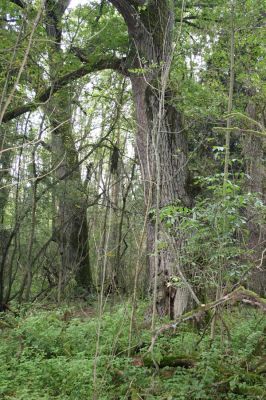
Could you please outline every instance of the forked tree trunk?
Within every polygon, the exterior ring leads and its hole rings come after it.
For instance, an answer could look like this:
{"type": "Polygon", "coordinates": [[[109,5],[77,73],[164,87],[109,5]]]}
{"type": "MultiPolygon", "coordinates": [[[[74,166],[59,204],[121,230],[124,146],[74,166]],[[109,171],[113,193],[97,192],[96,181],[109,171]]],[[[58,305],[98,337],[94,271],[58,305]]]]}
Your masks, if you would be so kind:
{"type": "MultiPolygon", "coordinates": [[[[170,90],[162,91],[162,75],[170,60],[172,49],[174,17],[173,12],[173,4],[171,0],[132,1],[116,0],[110,0],[123,17],[128,27],[129,37],[131,42],[130,69],[136,68],[130,73],[137,121],[137,147],[144,187],[146,204],[151,210],[158,205],[158,191],[159,189],[159,208],[180,203],[187,206],[191,205],[191,200],[187,189],[188,185],[187,160],[187,147],[180,115],[171,103],[172,99],[170,90]],[[156,180],[158,167],[160,171],[160,184],[158,189],[156,180]]],[[[162,315],[167,314],[173,317],[180,313],[186,308],[188,301],[188,293],[186,289],[168,289],[167,284],[171,275],[178,275],[176,265],[178,258],[176,252],[170,244],[166,242],[166,247],[158,253],[158,257],[154,258],[155,240],[165,241],[164,228],[160,225],[157,239],[156,237],[154,220],[151,212],[147,229],[147,242],[149,257],[149,273],[152,290],[155,278],[157,282],[156,295],[156,304],[157,312],[162,315]]],[[[180,244],[178,238],[172,239],[176,244],[180,244]]]]}

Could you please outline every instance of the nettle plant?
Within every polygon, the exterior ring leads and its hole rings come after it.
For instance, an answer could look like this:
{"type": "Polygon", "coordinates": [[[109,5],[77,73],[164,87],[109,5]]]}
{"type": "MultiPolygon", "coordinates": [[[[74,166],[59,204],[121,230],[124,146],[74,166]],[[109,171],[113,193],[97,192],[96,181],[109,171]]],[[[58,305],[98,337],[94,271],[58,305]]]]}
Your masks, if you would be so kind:
{"type": "MultiPolygon", "coordinates": [[[[206,178],[199,178],[201,185],[206,187],[207,196],[197,200],[193,208],[182,207],[178,205],[172,205],[163,208],[160,213],[161,221],[169,232],[174,233],[178,242],[183,244],[179,246],[178,261],[183,268],[188,271],[189,278],[194,287],[202,288],[214,288],[218,286],[230,286],[248,276],[248,272],[252,267],[250,262],[252,250],[248,247],[249,233],[247,210],[252,210],[257,223],[262,223],[263,216],[266,208],[256,195],[241,192],[240,186],[228,181],[225,187],[221,184],[221,174],[206,178]]],[[[183,285],[181,278],[173,275],[169,284],[177,287],[183,285]]]]}

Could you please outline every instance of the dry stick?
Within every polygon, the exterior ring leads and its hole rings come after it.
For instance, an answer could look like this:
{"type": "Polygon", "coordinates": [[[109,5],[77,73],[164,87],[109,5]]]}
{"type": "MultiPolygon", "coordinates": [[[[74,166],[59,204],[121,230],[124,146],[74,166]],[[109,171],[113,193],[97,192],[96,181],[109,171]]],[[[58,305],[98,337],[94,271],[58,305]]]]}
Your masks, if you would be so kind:
{"type": "MultiPolygon", "coordinates": [[[[97,400],[98,398],[97,383],[97,368],[100,346],[100,337],[102,325],[102,319],[104,299],[104,286],[107,268],[107,261],[108,245],[110,234],[111,228],[111,224],[109,223],[107,234],[105,238],[103,268],[101,286],[99,308],[99,312],[97,330],[97,334],[96,347],[94,359],[93,370],[93,400],[97,400]]],[[[111,207],[109,207],[107,217],[110,222],[111,214],[111,207]]],[[[109,187],[110,179],[110,175],[108,181],[108,185],[109,187]]]]}
{"type": "Polygon", "coordinates": [[[156,213],[155,226],[154,241],[155,239],[154,248],[155,246],[154,253],[154,259],[155,267],[154,276],[153,299],[153,306],[151,327],[153,331],[155,327],[156,308],[157,298],[158,272],[159,270],[159,235],[160,213],[161,185],[161,169],[159,152],[160,138],[160,129],[161,125],[162,113],[161,106],[162,102],[160,100],[160,107],[158,115],[158,129],[156,133],[155,151],[156,175],[156,213]]]}
{"type": "MultiPolygon", "coordinates": [[[[161,166],[159,153],[162,121],[165,108],[165,94],[170,72],[170,69],[174,53],[175,47],[182,30],[183,14],[184,10],[185,0],[183,0],[182,4],[181,15],[181,21],[180,30],[175,42],[172,47],[172,50],[170,54],[166,59],[165,64],[162,69],[161,80],[161,91],[159,96],[159,100],[158,125],[156,124],[154,129],[155,137],[155,149],[156,177],[156,204],[155,227],[155,244],[154,257],[155,269],[154,274],[153,299],[153,307],[151,328],[153,332],[155,328],[156,307],[157,299],[158,271],[159,271],[159,237],[160,215],[161,182],[161,166]]],[[[158,371],[158,365],[153,355],[153,346],[151,352],[153,363],[158,371]]],[[[163,51],[163,55],[165,55],[165,42],[167,39],[165,36],[164,40],[163,51]]]]}
{"type": "MultiPolygon", "coordinates": [[[[111,218],[110,222],[112,226],[109,249],[114,255],[113,259],[110,265],[110,284],[113,292],[117,292],[120,295],[118,287],[120,283],[124,288],[125,283],[125,277],[120,267],[120,258],[121,238],[120,234],[122,229],[121,224],[123,221],[124,216],[122,211],[120,222],[118,221],[119,199],[121,188],[122,179],[121,170],[120,150],[121,144],[121,122],[119,117],[117,124],[116,131],[111,142],[113,147],[115,141],[115,146],[118,151],[117,159],[117,163],[116,167],[113,163],[114,159],[114,150],[110,153],[109,164],[111,178],[110,195],[111,218]],[[122,275],[120,282],[118,276],[122,275]]],[[[119,80],[118,86],[120,94],[119,101],[114,102],[121,111],[124,101],[124,96],[126,85],[126,80],[124,76],[123,79],[119,80]]],[[[114,301],[114,296],[111,297],[114,301]]]]}
{"type": "MultiPolygon", "coordinates": [[[[101,238],[101,246],[97,254],[102,253],[102,247],[105,254],[98,256],[97,263],[99,267],[98,261],[103,259],[103,262],[100,267],[100,292],[98,293],[99,311],[97,329],[96,334],[97,336],[93,367],[93,400],[97,400],[98,396],[97,385],[97,366],[100,348],[100,338],[102,323],[102,318],[104,299],[104,289],[106,273],[107,262],[107,258],[106,254],[108,249],[108,233],[110,233],[110,223],[109,226],[109,232],[106,230],[108,215],[110,216],[111,211],[111,207],[107,207],[105,213],[104,217],[103,234],[101,238]]],[[[105,127],[105,110],[102,104],[101,115],[101,134],[103,134],[105,127]]],[[[105,194],[109,192],[110,184],[110,172],[107,178],[107,187],[105,190],[105,194]]],[[[99,181],[100,179],[100,173],[99,175],[99,181]]]]}
{"type": "Polygon", "coordinates": [[[204,314],[211,310],[216,310],[216,308],[227,303],[233,304],[237,302],[241,302],[258,308],[263,312],[266,313],[266,300],[260,297],[255,293],[244,288],[240,286],[228,294],[223,296],[217,300],[207,304],[202,305],[196,309],[187,313],[180,317],[174,322],[169,324],[166,324],[157,329],[153,334],[152,340],[148,352],[152,352],[156,341],[161,334],[166,331],[172,329],[176,329],[182,322],[186,322],[190,320],[196,319],[197,320],[201,318],[203,314],[204,314]]]}
{"type": "Polygon", "coordinates": [[[241,276],[238,281],[235,285],[233,285],[232,289],[234,289],[243,283],[243,282],[251,270],[256,268],[257,269],[260,271],[262,271],[261,267],[262,267],[264,259],[264,256],[266,252],[266,248],[263,249],[260,260],[260,264],[256,266],[253,265],[244,272],[241,276]]]}
{"type": "MultiPolygon", "coordinates": [[[[44,173],[41,175],[35,177],[35,176],[24,181],[20,181],[20,184],[25,182],[25,184],[29,182],[31,182],[34,184],[40,181],[46,177],[50,174],[51,174],[58,169],[64,160],[64,158],[59,161],[59,162],[54,168],[49,171],[44,173]]],[[[42,142],[41,138],[30,142],[24,143],[22,145],[2,150],[2,152],[6,151],[10,151],[16,149],[21,149],[21,153],[22,152],[24,147],[31,145],[37,146],[38,144],[42,142]]],[[[18,184],[16,183],[12,183],[0,187],[0,190],[9,187],[15,186],[18,184]]],[[[68,121],[69,120],[65,120],[57,126],[60,126],[68,121]]],[[[57,127],[50,131],[53,132],[57,127]]],[[[41,131],[40,134],[42,133],[41,131]]]]}
{"type": "MultiPolygon", "coordinates": [[[[132,346],[132,342],[133,326],[135,315],[135,310],[137,294],[137,286],[139,274],[141,270],[140,264],[143,252],[143,246],[145,235],[149,214],[152,198],[152,181],[150,165],[149,160],[149,142],[147,137],[146,155],[148,168],[149,180],[149,185],[148,198],[146,202],[146,207],[143,226],[140,240],[138,248],[138,251],[135,271],[134,282],[133,294],[132,303],[132,308],[130,321],[130,325],[128,343],[128,355],[129,357],[131,352],[132,346]]],[[[140,163],[140,167],[142,171],[142,175],[144,176],[144,167],[141,161],[141,157],[139,157],[140,163]]],[[[142,60],[138,53],[138,59],[141,66],[142,60]]],[[[146,181],[144,181],[144,192],[146,191],[145,187],[146,181]]],[[[143,78],[146,80],[145,74],[143,72],[143,78]]],[[[141,130],[142,128],[140,125],[139,127],[141,130]]],[[[137,45],[136,48],[137,50],[137,45]]]]}
{"type": "MultiPolygon", "coordinates": [[[[72,170],[65,174],[62,178],[57,180],[52,184],[51,184],[44,189],[36,199],[36,202],[40,200],[45,193],[60,182],[61,180],[66,178],[73,172],[105,141],[111,132],[114,126],[115,122],[114,121],[107,133],[93,145],[91,150],[76,164],[72,170]]],[[[1,275],[5,266],[6,261],[8,252],[8,248],[9,248],[13,239],[20,228],[21,224],[31,209],[31,207],[27,207],[26,209],[20,217],[15,219],[16,223],[10,234],[8,241],[7,248],[3,254],[1,263],[0,268],[0,275],[1,275]]],[[[27,181],[34,181],[34,179],[40,180],[44,178],[56,170],[61,164],[64,160],[64,157],[54,168],[42,175],[35,178],[28,179],[27,181]]],[[[19,184],[17,183],[11,185],[7,185],[4,187],[12,186],[16,186],[19,184]]],[[[94,200],[93,203],[88,204],[88,208],[89,207],[95,204],[94,200]]],[[[3,283],[3,279],[0,279],[0,290],[1,288],[1,284],[3,283]]],[[[96,198],[100,198],[103,193],[100,193],[96,198]]],[[[18,182],[21,184],[22,181],[18,182]]],[[[1,295],[1,289],[0,292],[1,295]]],[[[15,296],[12,297],[15,298],[15,296]]]]}
{"type": "MultiPolygon", "coordinates": [[[[151,207],[152,193],[152,189],[153,181],[152,181],[150,165],[149,160],[149,142],[147,138],[146,155],[149,178],[148,182],[144,179],[144,192],[146,191],[145,186],[147,182],[149,185],[148,198],[146,202],[146,209],[144,219],[143,227],[139,244],[138,248],[138,252],[135,271],[134,282],[133,294],[132,303],[132,309],[131,313],[129,334],[128,343],[128,355],[129,357],[131,352],[132,346],[131,344],[132,342],[133,326],[135,314],[136,299],[137,293],[137,287],[138,277],[141,270],[140,265],[142,254],[142,248],[144,241],[145,233],[148,220],[150,205],[151,207]]],[[[135,43],[137,54],[138,60],[140,64],[142,70],[144,71],[144,68],[142,64],[142,59],[138,51],[137,44],[135,43]]],[[[140,163],[140,167],[142,171],[142,175],[144,176],[144,171],[143,173],[144,168],[141,161],[140,163]]],[[[148,85],[151,86],[148,82],[146,78],[145,74],[143,71],[143,78],[148,85]]],[[[137,126],[141,129],[143,127],[137,126]]],[[[138,159],[141,160],[141,157],[138,159]]],[[[154,87],[151,88],[155,89],[154,87]]]]}
{"type": "MultiPolygon", "coordinates": [[[[39,181],[36,178],[33,182],[32,193],[32,214],[30,224],[31,229],[29,241],[27,259],[28,259],[27,264],[27,269],[26,274],[27,278],[25,298],[26,301],[29,301],[31,285],[32,283],[32,255],[34,239],[36,227],[36,218],[37,204],[36,200],[37,194],[37,189],[39,181]]],[[[33,177],[35,178],[37,177],[36,160],[36,151],[39,144],[35,144],[32,151],[32,161],[33,177]]],[[[43,123],[44,125],[45,116],[43,115],[39,131],[39,135],[38,140],[41,140],[42,131],[43,123]]]]}
{"type": "MultiPolygon", "coordinates": [[[[152,180],[149,159],[149,144],[147,139],[147,146],[146,155],[148,162],[149,185],[148,198],[146,204],[146,209],[144,219],[143,227],[139,244],[138,249],[137,261],[136,264],[134,280],[133,296],[132,303],[132,309],[130,321],[129,339],[128,344],[128,356],[130,356],[132,345],[131,346],[132,340],[133,326],[135,314],[136,299],[137,293],[137,285],[139,274],[141,270],[140,263],[142,256],[143,249],[142,247],[144,242],[146,227],[147,225],[152,198],[152,186],[154,183],[152,180]]],[[[148,83],[144,74],[142,74],[147,84],[148,83]]],[[[140,65],[142,61],[138,53],[140,65]]],[[[155,289],[154,293],[158,292],[157,291],[157,283],[155,289]]],[[[153,316],[154,314],[154,301],[153,303],[153,316]]],[[[143,165],[140,165],[141,169],[143,169],[143,165]]],[[[155,273],[155,280],[157,276],[155,273]]],[[[145,186],[146,181],[144,181],[145,186]]],[[[156,241],[155,244],[156,246],[156,241]]]]}
{"type": "Polygon", "coordinates": [[[6,152],[11,151],[18,149],[22,147],[25,147],[29,145],[35,145],[42,142],[39,138],[38,140],[33,139],[35,140],[24,143],[21,145],[16,146],[7,148],[0,150],[0,154],[2,154],[6,152]]]}
{"type": "MultiPolygon", "coordinates": [[[[101,276],[101,283],[99,297],[99,311],[97,329],[97,336],[95,353],[94,357],[93,372],[93,399],[95,400],[98,398],[97,383],[97,367],[100,345],[100,339],[102,323],[102,317],[104,306],[104,288],[106,276],[107,262],[107,258],[108,244],[110,233],[110,223],[107,232],[106,230],[107,220],[110,219],[111,207],[107,208],[105,214],[104,221],[103,238],[102,236],[103,244],[103,252],[104,250],[103,258],[103,262],[101,270],[102,271],[101,276]]],[[[107,188],[106,192],[110,191],[109,190],[110,180],[110,176],[109,174],[107,184],[107,188]]]]}
{"type": "MultiPolygon", "coordinates": [[[[15,207],[14,212],[14,219],[15,223],[18,221],[19,217],[18,207],[19,199],[19,186],[21,182],[20,180],[21,168],[22,159],[23,151],[23,147],[21,147],[18,156],[18,170],[17,181],[15,185],[16,187],[14,198],[15,207]]],[[[17,262],[17,267],[15,272],[14,274],[13,273],[13,262],[17,248],[18,243],[17,236],[14,245],[13,251],[10,259],[9,280],[8,287],[5,296],[5,300],[9,300],[10,295],[12,286],[15,278],[16,273],[18,269],[18,264],[17,262]],[[12,274],[15,276],[12,277],[12,274]]],[[[2,272],[6,267],[5,262],[2,261],[5,259],[5,253],[6,251],[7,253],[11,243],[9,241],[6,245],[6,249],[4,253],[4,255],[2,255],[2,260],[0,268],[0,273],[2,277],[2,272]]],[[[26,133],[30,116],[30,115],[26,118],[25,129],[25,133],[26,133]]],[[[3,283],[4,283],[2,278],[0,283],[1,291],[2,292],[3,292],[3,288],[2,287],[3,283]]],[[[25,135],[23,135],[23,142],[25,139],[25,135]]]]}
{"type": "Polygon", "coordinates": [[[266,248],[264,248],[264,251],[263,249],[261,256],[260,263],[257,267],[256,265],[256,268],[261,271],[262,269],[261,268],[263,264],[265,252],[266,252],[266,248]]]}
{"type": "MultiPolygon", "coordinates": [[[[152,179],[149,160],[149,142],[147,138],[146,156],[148,163],[148,170],[149,178],[148,183],[149,185],[148,200],[146,203],[146,209],[143,227],[142,233],[139,246],[134,280],[133,299],[131,318],[130,325],[129,340],[128,351],[128,355],[130,355],[131,344],[132,336],[133,324],[135,312],[135,305],[136,299],[137,283],[139,271],[139,264],[142,252],[142,244],[144,239],[145,229],[147,223],[149,208],[151,204],[152,192],[152,186],[154,183],[152,179]]],[[[156,301],[157,285],[157,281],[156,264],[157,266],[156,257],[156,252],[157,254],[156,247],[158,250],[156,230],[157,221],[158,219],[156,214],[155,235],[155,274],[154,289],[153,293],[154,295],[153,302],[152,325],[154,324],[154,318],[156,311],[156,301]]],[[[136,42],[134,43],[136,48],[138,60],[139,63],[143,72],[143,78],[147,84],[147,85],[151,87],[155,90],[155,87],[151,85],[148,81],[144,73],[145,69],[143,65],[141,56],[139,53],[136,42]]],[[[144,192],[145,190],[145,184],[148,181],[144,180],[144,192]]],[[[143,166],[140,164],[141,170],[143,170],[143,166]]],[[[157,156],[157,152],[155,148],[155,153],[157,156]]],[[[158,187],[158,180],[157,182],[157,189],[158,187]]],[[[156,207],[156,211],[159,209],[156,207]]],[[[157,193],[158,195],[158,188],[157,193]]]]}
{"type": "MultiPolygon", "coordinates": [[[[36,177],[25,179],[27,180],[21,181],[20,180],[20,184],[23,183],[33,182],[43,180],[43,179],[51,174],[57,170],[63,162],[65,158],[65,157],[59,161],[57,165],[47,172],[43,173],[43,174],[36,177]]],[[[11,184],[5,185],[1,187],[0,186],[0,190],[8,187],[12,187],[17,185],[17,183],[13,183],[11,184]]],[[[59,179],[58,182],[60,181],[59,179]]]]}
{"type": "Polygon", "coordinates": [[[10,103],[11,102],[21,77],[21,75],[27,62],[28,57],[31,47],[33,39],[33,36],[37,27],[43,11],[44,5],[44,0],[43,0],[40,6],[39,10],[35,19],[33,23],[33,25],[29,39],[28,45],[25,52],[24,57],[21,64],[16,80],[13,87],[1,112],[0,117],[0,124],[1,124],[5,113],[10,103]]]}
{"type": "MultiPolygon", "coordinates": [[[[64,174],[64,176],[59,179],[52,185],[50,187],[54,186],[59,182],[65,179],[79,167],[82,163],[88,159],[93,152],[107,139],[111,132],[114,127],[116,120],[115,120],[106,134],[98,140],[98,142],[92,145],[92,149],[76,164],[72,170],[64,174]]],[[[24,181],[25,183],[36,180],[41,180],[50,174],[58,169],[65,158],[63,158],[54,168],[47,172],[42,175],[41,175],[36,178],[30,178],[24,181]]],[[[14,184],[10,184],[0,187],[0,190],[7,187],[11,187],[16,185],[16,183],[14,184]]],[[[57,125],[58,126],[49,132],[51,132],[56,129],[60,126],[68,121],[68,119],[57,125]]]]}
{"type": "MultiPolygon", "coordinates": [[[[122,202],[121,215],[119,223],[118,232],[118,236],[117,245],[115,249],[116,253],[117,267],[118,271],[121,271],[121,261],[126,251],[127,246],[124,247],[123,251],[121,251],[122,244],[125,240],[127,235],[127,232],[123,234],[122,229],[123,231],[124,218],[125,220],[126,212],[127,200],[132,186],[135,173],[136,164],[135,160],[134,160],[131,172],[131,176],[129,177],[128,178],[128,183],[125,189],[122,193],[122,202]]],[[[126,143],[126,138],[125,141],[124,146],[126,143]]]]}

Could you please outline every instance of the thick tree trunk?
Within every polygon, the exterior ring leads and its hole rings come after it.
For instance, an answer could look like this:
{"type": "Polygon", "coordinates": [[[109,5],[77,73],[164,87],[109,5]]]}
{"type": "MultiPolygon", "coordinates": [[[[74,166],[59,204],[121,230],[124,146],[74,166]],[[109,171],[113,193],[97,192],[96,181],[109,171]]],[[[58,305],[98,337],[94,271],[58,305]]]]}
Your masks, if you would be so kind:
{"type": "MultiPolygon", "coordinates": [[[[78,286],[83,288],[89,293],[92,288],[92,281],[88,248],[88,232],[87,219],[86,196],[81,180],[81,176],[78,164],[78,156],[74,141],[72,134],[71,107],[71,103],[69,90],[65,89],[51,98],[48,105],[49,115],[48,114],[52,130],[52,146],[53,161],[55,169],[55,179],[59,180],[59,184],[56,185],[55,192],[56,209],[55,212],[55,229],[54,236],[59,246],[61,258],[61,267],[59,271],[58,298],[60,298],[61,289],[69,273],[74,273],[78,286]]],[[[46,7],[46,29],[47,35],[50,40],[49,51],[49,62],[51,81],[51,87],[56,83],[58,68],[63,61],[63,55],[60,47],[61,39],[61,20],[69,1],[56,2],[53,0],[47,0],[46,7]]]]}
{"type": "MultiPolygon", "coordinates": [[[[243,138],[243,152],[245,161],[246,183],[246,191],[252,193],[256,193],[265,205],[266,197],[266,181],[265,156],[265,139],[255,135],[248,135],[243,138]]],[[[258,221],[257,215],[254,215],[254,210],[250,209],[246,210],[248,221],[249,231],[250,235],[249,240],[249,247],[253,250],[252,263],[255,265],[261,264],[260,269],[253,271],[249,279],[249,288],[264,296],[266,295],[266,256],[263,252],[266,246],[266,228],[262,221],[258,221]]],[[[246,108],[247,115],[256,122],[258,116],[258,108],[251,97],[246,108]]],[[[251,128],[255,130],[257,129],[256,123],[251,128]]],[[[263,123],[265,121],[259,121],[263,123]]]]}
{"type": "MultiPolygon", "coordinates": [[[[167,69],[171,60],[174,17],[172,7],[172,1],[154,0],[147,2],[110,0],[122,15],[128,27],[129,37],[131,44],[131,67],[139,69],[130,73],[137,121],[137,148],[144,185],[145,200],[147,205],[151,210],[157,207],[162,207],[179,203],[189,206],[191,201],[187,188],[188,177],[187,168],[187,148],[180,115],[171,103],[171,92],[163,88],[164,83],[163,79],[167,79],[167,69]],[[159,173],[160,183],[156,181],[159,173]]],[[[160,223],[157,229],[151,212],[147,229],[147,243],[149,258],[149,273],[152,291],[157,281],[156,294],[156,308],[158,313],[162,315],[168,314],[173,317],[182,312],[188,304],[187,290],[168,288],[167,283],[171,275],[178,275],[176,266],[178,261],[178,255],[171,244],[167,240],[163,227],[160,223]],[[167,242],[165,248],[158,253],[155,258],[154,253],[157,240],[167,242]]],[[[171,242],[180,245],[178,238],[172,238],[171,242]]]]}
{"type": "MultiPolygon", "coordinates": [[[[163,120],[161,125],[159,154],[161,179],[160,180],[160,208],[170,205],[182,204],[190,207],[191,201],[187,189],[188,178],[187,167],[187,144],[183,133],[180,115],[172,105],[166,102],[163,116],[163,120]]],[[[157,190],[156,173],[156,158],[153,133],[157,122],[160,107],[157,97],[157,93],[153,92],[143,77],[131,77],[136,113],[138,129],[137,138],[137,148],[145,190],[144,189],[146,205],[152,209],[156,208],[156,194],[157,190]]],[[[180,315],[187,306],[189,298],[187,288],[178,289],[168,288],[167,283],[172,275],[177,275],[178,251],[179,239],[174,237],[172,243],[176,243],[175,250],[169,242],[162,225],[159,229],[159,240],[165,243],[166,247],[159,252],[157,286],[157,312],[162,315],[167,314],[173,317],[180,315]]],[[[155,245],[155,225],[154,218],[151,213],[147,228],[147,248],[149,256],[149,274],[152,291],[155,277],[155,259],[154,255],[155,245]]]]}
{"type": "Polygon", "coordinates": [[[61,257],[61,269],[59,272],[59,280],[63,285],[68,273],[74,272],[78,285],[90,291],[92,286],[92,281],[90,267],[88,248],[88,233],[87,220],[86,197],[81,179],[80,171],[78,165],[78,156],[72,135],[71,114],[69,104],[68,93],[63,92],[60,97],[54,96],[49,106],[50,111],[49,115],[52,131],[52,145],[53,161],[56,168],[55,177],[59,182],[55,188],[56,209],[55,212],[55,239],[58,243],[61,257]]]}

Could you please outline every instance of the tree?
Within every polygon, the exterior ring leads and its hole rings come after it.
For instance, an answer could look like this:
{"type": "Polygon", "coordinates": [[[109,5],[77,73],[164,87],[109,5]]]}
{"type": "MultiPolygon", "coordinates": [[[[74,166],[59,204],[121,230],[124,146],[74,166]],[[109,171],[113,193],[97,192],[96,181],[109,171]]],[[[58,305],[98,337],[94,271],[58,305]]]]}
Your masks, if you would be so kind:
{"type": "MultiPolygon", "coordinates": [[[[66,88],[51,98],[47,106],[48,116],[50,122],[52,135],[51,146],[53,161],[55,168],[55,177],[59,182],[54,191],[55,201],[57,210],[55,210],[54,239],[58,244],[61,256],[61,268],[59,272],[59,286],[63,285],[68,271],[75,271],[76,280],[79,286],[90,292],[93,287],[90,266],[88,240],[87,209],[86,202],[86,194],[81,179],[77,152],[72,134],[71,105],[71,92],[66,88]]],[[[51,87],[55,86],[59,68],[64,61],[61,45],[62,31],[62,18],[66,9],[69,4],[69,0],[59,3],[52,0],[47,0],[45,7],[46,14],[45,21],[45,25],[48,41],[48,49],[50,80],[51,87]]]]}
{"type": "MultiPolygon", "coordinates": [[[[145,198],[147,209],[156,209],[179,202],[188,206],[192,205],[188,189],[187,154],[187,146],[182,125],[181,116],[171,102],[172,94],[167,84],[173,48],[174,9],[172,1],[153,0],[149,2],[143,1],[134,1],[110,0],[123,17],[128,29],[130,49],[127,61],[132,88],[137,120],[137,149],[145,191],[145,198]]],[[[174,304],[183,300],[178,295],[178,290],[172,292],[167,289],[167,282],[172,274],[176,273],[175,264],[177,260],[172,248],[167,244],[165,249],[158,250],[158,241],[164,238],[163,230],[158,220],[154,222],[154,214],[151,213],[147,228],[147,245],[149,256],[149,273],[151,286],[155,296],[156,309],[159,314],[175,315],[174,304]]],[[[182,309],[186,307],[187,297],[182,309]]]]}
{"type": "MultiPolygon", "coordinates": [[[[223,116],[227,109],[229,57],[228,43],[231,2],[214,4],[208,1],[200,3],[166,0],[113,0],[90,3],[72,12],[65,12],[68,3],[46,0],[44,18],[39,18],[39,26],[36,32],[42,40],[29,52],[30,58],[20,79],[21,83],[12,102],[14,107],[5,107],[3,117],[5,123],[42,106],[49,121],[52,133],[53,193],[58,212],[55,221],[54,238],[61,248],[63,270],[72,269],[72,265],[85,257],[85,253],[78,248],[85,249],[88,238],[78,230],[78,225],[86,230],[86,196],[81,177],[81,167],[84,161],[78,153],[71,123],[75,89],[79,84],[79,91],[88,74],[108,69],[123,75],[124,84],[131,82],[136,122],[136,150],[143,182],[146,211],[149,288],[154,300],[154,312],[176,316],[185,309],[189,300],[189,291],[196,301],[191,285],[193,272],[183,256],[187,240],[181,236],[180,221],[177,217],[171,229],[167,230],[162,220],[163,214],[177,206],[191,207],[199,190],[202,198],[206,197],[206,189],[199,184],[192,187],[192,180],[188,172],[188,161],[199,177],[210,175],[208,168],[218,173],[221,179],[223,172],[223,157],[219,157],[224,151],[224,132],[234,128],[235,117],[223,116]],[[180,275],[183,288],[171,284],[171,276],[180,275]],[[29,88],[35,90],[35,97],[28,102],[24,101],[29,88]],[[213,126],[222,125],[226,119],[232,124],[212,132],[213,126]],[[36,74],[42,84],[36,85],[36,74]],[[45,60],[38,64],[38,56],[45,60]],[[185,267],[190,268],[186,277],[185,267]],[[191,152],[188,159],[188,145],[191,152]]],[[[246,89],[246,70],[240,66],[247,62],[244,50],[251,45],[242,40],[241,30],[247,20],[252,29],[257,26],[262,10],[262,4],[248,2],[245,6],[245,17],[241,14],[239,4],[235,8],[235,73],[232,97],[234,110],[240,109],[243,113],[249,100],[246,89]]],[[[233,175],[240,187],[245,188],[241,179],[244,168],[240,161],[239,131],[231,133],[231,143],[226,145],[228,156],[235,154],[237,162],[227,156],[229,179],[233,175]]],[[[118,205],[121,200],[120,178],[105,171],[102,175],[105,201],[100,207],[109,207],[111,203],[118,205]]],[[[109,259],[108,263],[119,275],[121,234],[124,218],[118,228],[114,225],[106,248],[117,249],[115,259],[109,259]]],[[[116,128],[112,133],[111,145],[113,153],[119,140],[116,128]]],[[[87,91],[94,95],[100,82],[96,77],[93,85],[87,85],[87,91]]],[[[30,20],[34,21],[38,14],[34,3],[30,9],[30,20]]],[[[112,130],[114,124],[104,124],[102,129],[112,130]]],[[[256,63],[262,57],[260,52],[253,57],[256,63]]],[[[115,211],[106,226],[118,215],[115,211]]],[[[16,7],[24,8],[25,4],[16,2],[16,7]]],[[[19,54],[19,61],[24,61],[23,54],[19,54]]],[[[106,151],[106,160],[111,155],[106,151]]],[[[254,119],[262,120],[258,114],[254,119]]],[[[110,79],[110,86],[115,87],[110,79]]]]}
{"type": "MultiPolygon", "coordinates": [[[[130,45],[130,49],[126,59],[119,60],[114,57],[104,58],[94,58],[92,65],[86,56],[85,67],[68,74],[64,77],[54,78],[51,87],[37,96],[37,101],[44,101],[70,81],[88,73],[93,69],[112,68],[129,76],[132,84],[138,130],[136,140],[143,181],[145,186],[145,200],[148,208],[158,208],[181,201],[183,204],[190,205],[191,201],[188,191],[187,154],[187,148],[182,126],[181,116],[171,103],[172,94],[167,85],[172,51],[174,19],[173,2],[169,1],[154,0],[147,4],[143,1],[114,1],[110,1],[123,17],[128,29],[128,38],[130,45]]],[[[151,286],[155,287],[157,310],[160,314],[174,314],[175,293],[169,293],[166,283],[170,275],[175,272],[174,263],[176,262],[174,252],[167,246],[164,250],[158,251],[157,241],[162,239],[163,232],[159,225],[158,217],[156,224],[151,212],[147,228],[150,278],[152,282],[151,286]]],[[[3,121],[7,121],[37,107],[36,101],[5,113],[3,121]]],[[[50,21],[51,27],[49,35],[53,32],[58,47],[61,29],[50,21]]],[[[84,61],[80,51],[73,51],[84,61]]],[[[60,18],[60,13],[55,17],[60,18]]]]}

